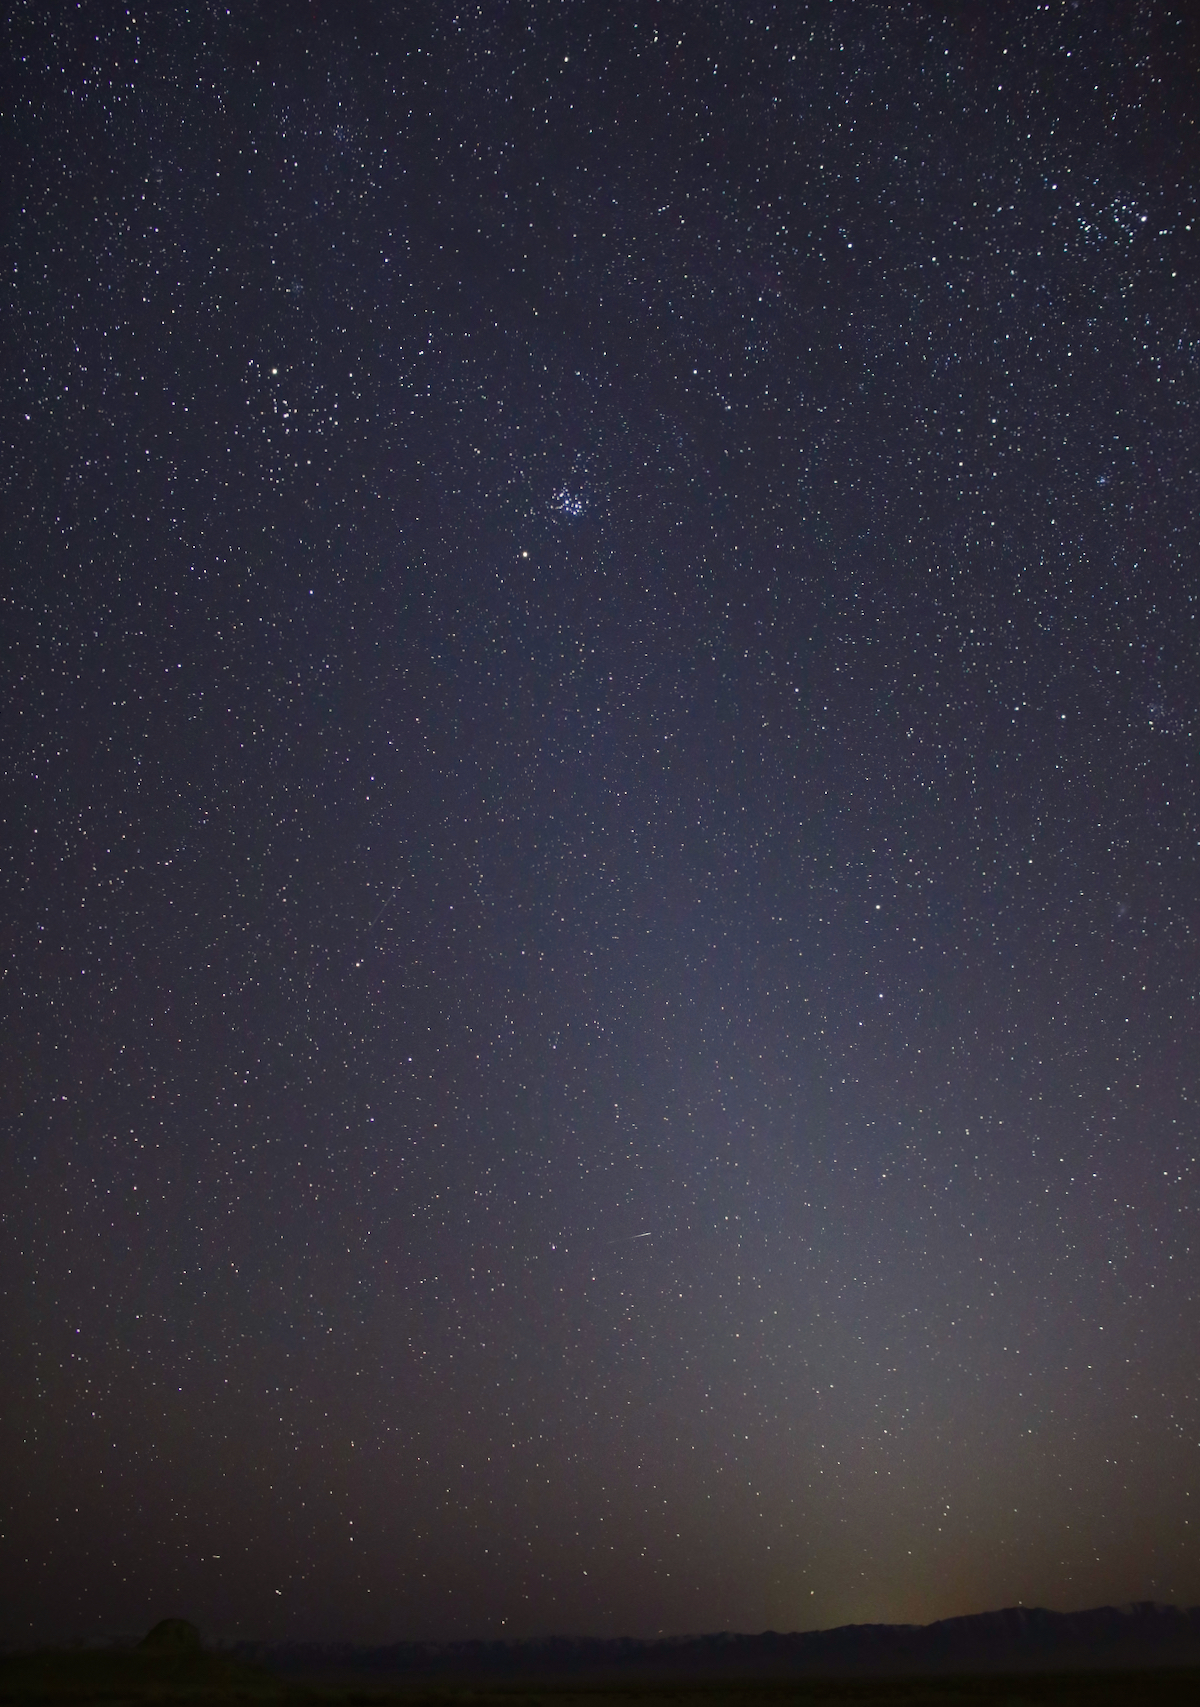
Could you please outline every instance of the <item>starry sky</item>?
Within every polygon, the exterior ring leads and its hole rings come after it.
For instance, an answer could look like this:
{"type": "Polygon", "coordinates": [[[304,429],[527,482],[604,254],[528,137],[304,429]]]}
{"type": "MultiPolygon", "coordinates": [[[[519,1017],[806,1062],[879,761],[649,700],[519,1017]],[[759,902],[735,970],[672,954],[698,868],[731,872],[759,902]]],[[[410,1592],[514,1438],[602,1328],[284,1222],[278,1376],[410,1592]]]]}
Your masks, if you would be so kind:
{"type": "Polygon", "coordinates": [[[786,1629],[934,1618],[1004,1605],[1200,1599],[1200,1136],[1198,18],[1184,4],[522,0],[154,5],[14,3],[4,25],[3,856],[0,860],[0,1636],[12,1642],[126,1631],[181,1613],[212,1635],[353,1640],[786,1629]]]}

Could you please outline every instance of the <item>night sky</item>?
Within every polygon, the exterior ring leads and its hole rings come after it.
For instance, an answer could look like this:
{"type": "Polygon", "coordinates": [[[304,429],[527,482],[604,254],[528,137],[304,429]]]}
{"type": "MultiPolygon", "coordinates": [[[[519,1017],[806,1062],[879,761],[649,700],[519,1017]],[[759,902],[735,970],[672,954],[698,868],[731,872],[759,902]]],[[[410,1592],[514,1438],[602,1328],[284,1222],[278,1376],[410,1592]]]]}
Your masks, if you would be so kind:
{"type": "Polygon", "coordinates": [[[914,4],[528,0],[123,6],[24,0],[5,23],[0,1226],[0,1635],[12,1642],[131,1631],[180,1613],[214,1636],[384,1639],[781,1629],[937,1617],[1006,1605],[1200,1600],[1200,320],[1200,19],[1184,3],[914,4]]]}

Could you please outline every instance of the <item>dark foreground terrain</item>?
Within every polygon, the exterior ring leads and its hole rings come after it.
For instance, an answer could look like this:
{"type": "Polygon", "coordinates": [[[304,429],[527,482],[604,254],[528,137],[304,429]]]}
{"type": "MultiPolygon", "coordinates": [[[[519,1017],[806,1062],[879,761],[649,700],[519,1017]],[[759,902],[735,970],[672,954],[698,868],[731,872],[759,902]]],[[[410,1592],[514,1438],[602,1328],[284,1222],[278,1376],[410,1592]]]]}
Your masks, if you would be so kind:
{"type": "Polygon", "coordinates": [[[227,1656],[208,1653],[158,1654],[132,1650],[49,1652],[0,1656],[0,1703],[104,1703],[119,1707],[119,1703],[183,1702],[277,1701],[300,1698],[302,1691],[261,1668],[227,1656]]]}
{"type": "Polygon", "coordinates": [[[197,1627],[177,1617],[160,1621],[138,1647],[44,1652],[0,1657],[0,1704],[134,1703],[395,1703],[397,1707],[977,1707],[1200,1707],[1200,1609],[1143,1604],[1068,1614],[1019,1607],[920,1626],[856,1625],[808,1633],[704,1636],[649,1641],[557,1638],[519,1642],[402,1643],[376,1649],[344,1644],[299,1644],[218,1651],[204,1649],[197,1627]]]}
{"type": "Polygon", "coordinates": [[[189,1703],[193,1707],[239,1702],[360,1705],[394,1703],[396,1707],[1196,1707],[1200,1702],[1200,1669],[974,1676],[720,1681],[677,1680],[601,1682],[535,1680],[408,1681],[348,1675],[300,1680],[220,1656],[204,1655],[164,1659],[128,1652],[8,1656],[0,1660],[0,1704],[103,1703],[107,1707],[151,1703],[189,1703]]]}

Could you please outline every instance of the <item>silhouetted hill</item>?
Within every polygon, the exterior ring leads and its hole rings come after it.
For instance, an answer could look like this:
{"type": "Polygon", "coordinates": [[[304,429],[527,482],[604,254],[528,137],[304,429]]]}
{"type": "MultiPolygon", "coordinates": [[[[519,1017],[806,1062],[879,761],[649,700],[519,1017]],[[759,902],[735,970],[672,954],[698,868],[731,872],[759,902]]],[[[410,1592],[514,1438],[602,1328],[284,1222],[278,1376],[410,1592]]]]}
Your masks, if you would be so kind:
{"type": "Polygon", "coordinates": [[[1200,1666],[1200,1609],[1142,1603],[1067,1614],[1022,1607],[944,1620],[928,1625],[855,1625],[804,1633],[721,1634],[656,1640],[557,1638],[516,1642],[399,1643],[371,1649],[342,1644],[298,1644],[242,1650],[287,1673],[350,1672],[398,1677],[432,1675],[547,1676],[673,1673],[693,1678],[848,1673],[905,1673],[1082,1670],[1200,1666]]]}

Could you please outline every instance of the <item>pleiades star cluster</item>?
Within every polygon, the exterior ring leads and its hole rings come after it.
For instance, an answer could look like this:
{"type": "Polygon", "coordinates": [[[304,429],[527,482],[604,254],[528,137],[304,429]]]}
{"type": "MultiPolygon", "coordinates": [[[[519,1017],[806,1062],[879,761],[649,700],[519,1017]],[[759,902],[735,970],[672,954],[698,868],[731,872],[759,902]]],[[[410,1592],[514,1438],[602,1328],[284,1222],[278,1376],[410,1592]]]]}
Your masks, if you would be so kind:
{"type": "Polygon", "coordinates": [[[1200,1600],[1199,1134],[1200,841],[1200,23],[1184,3],[873,4],[873,0],[441,0],[153,5],[15,0],[4,22],[0,1116],[0,1637],[13,1643],[132,1632],[177,1613],[215,1637],[389,1639],[750,1630],[931,1618],[1007,1605],[1200,1600]]]}

